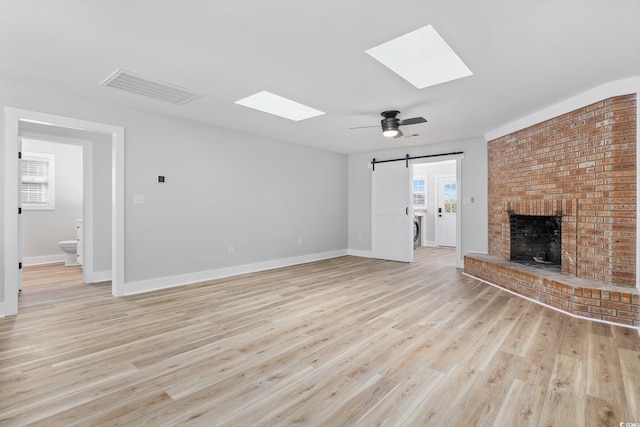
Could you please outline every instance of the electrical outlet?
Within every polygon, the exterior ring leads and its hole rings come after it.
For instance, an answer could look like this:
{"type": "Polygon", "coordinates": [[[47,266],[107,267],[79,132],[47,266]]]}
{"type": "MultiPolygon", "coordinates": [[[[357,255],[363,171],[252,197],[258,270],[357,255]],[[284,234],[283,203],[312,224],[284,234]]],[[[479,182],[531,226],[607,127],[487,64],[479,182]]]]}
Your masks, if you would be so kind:
{"type": "Polygon", "coordinates": [[[298,246],[302,246],[303,242],[303,239],[302,238],[298,238],[298,246]]]}
{"type": "Polygon", "coordinates": [[[233,245],[230,245],[228,248],[228,252],[229,254],[233,254],[235,253],[235,249],[233,245]]]}

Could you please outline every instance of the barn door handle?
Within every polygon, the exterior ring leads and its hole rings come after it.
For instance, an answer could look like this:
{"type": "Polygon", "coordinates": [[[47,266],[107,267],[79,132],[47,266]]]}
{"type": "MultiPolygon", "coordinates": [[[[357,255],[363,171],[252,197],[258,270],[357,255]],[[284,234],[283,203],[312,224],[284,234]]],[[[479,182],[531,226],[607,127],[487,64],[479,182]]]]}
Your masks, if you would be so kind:
{"type": "Polygon", "coordinates": [[[406,207],[406,214],[408,217],[409,214],[408,207],[406,207]]]}

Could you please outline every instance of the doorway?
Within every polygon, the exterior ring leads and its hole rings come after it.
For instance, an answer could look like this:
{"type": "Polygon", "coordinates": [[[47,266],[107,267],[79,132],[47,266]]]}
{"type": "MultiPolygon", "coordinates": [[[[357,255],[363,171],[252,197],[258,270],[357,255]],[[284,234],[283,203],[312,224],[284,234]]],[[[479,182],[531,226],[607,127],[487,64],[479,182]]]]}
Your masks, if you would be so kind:
{"type": "Polygon", "coordinates": [[[67,265],[82,263],[81,243],[77,248],[78,257],[72,253],[66,254],[61,250],[60,241],[77,241],[78,233],[78,225],[84,214],[83,203],[85,196],[93,188],[85,185],[86,177],[90,172],[85,164],[84,147],[83,143],[75,143],[66,138],[55,138],[51,135],[35,132],[31,129],[20,126],[20,132],[22,148],[21,171],[22,183],[21,196],[22,208],[20,232],[21,244],[21,258],[23,267],[29,266],[63,262],[67,265]]]}
{"type": "Polygon", "coordinates": [[[416,246],[443,247],[451,248],[455,247],[457,268],[462,266],[460,226],[462,213],[458,207],[457,201],[461,190],[461,162],[464,155],[456,153],[449,156],[435,158],[417,158],[410,161],[410,168],[404,160],[400,162],[390,161],[376,164],[372,171],[372,258],[409,262],[413,261],[414,233],[414,217],[419,221],[419,238],[416,246]],[[438,190],[438,177],[446,177],[449,184],[446,188],[447,192],[438,190]],[[450,215],[443,215],[444,220],[440,223],[437,209],[448,210],[450,215]],[[439,195],[442,191],[446,203],[440,203],[439,195]]]}
{"type": "MultiPolygon", "coordinates": [[[[18,156],[20,127],[22,123],[32,123],[80,131],[93,132],[108,136],[111,143],[110,152],[112,160],[111,205],[112,218],[111,223],[111,278],[113,295],[124,295],[124,273],[124,128],[105,124],[43,113],[5,107],[5,213],[4,234],[5,238],[4,255],[4,280],[0,305],[0,317],[18,314],[18,290],[21,286],[19,224],[19,161],[18,156]]],[[[92,212],[90,208],[85,214],[85,238],[93,239],[92,212]]],[[[87,240],[87,251],[91,251],[90,241],[87,240]]]]}
{"type": "Polygon", "coordinates": [[[421,227],[420,246],[437,247],[458,247],[457,237],[458,221],[457,215],[458,177],[458,160],[419,162],[414,160],[412,181],[413,197],[413,209],[414,215],[420,222],[421,227]]]}
{"type": "MultiPolygon", "coordinates": [[[[23,258],[23,265],[32,265],[34,244],[43,243],[48,246],[47,254],[63,253],[58,248],[58,241],[76,240],[80,232],[83,238],[76,247],[83,267],[83,279],[85,283],[96,283],[111,280],[112,264],[112,202],[111,198],[113,175],[111,136],[105,134],[39,123],[20,121],[19,126],[20,141],[35,141],[39,146],[48,144],[55,148],[56,158],[62,154],[68,155],[69,150],[80,149],[82,153],[78,165],[71,163],[63,157],[59,159],[63,161],[56,169],[55,177],[62,178],[66,176],[67,185],[59,189],[68,191],[81,186],[79,195],[73,195],[57,192],[62,198],[63,205],[56,205],[55,212],[41,212],[35,216],[41,218],[47,216],[47,221],[53,230],[40,226],[40,234],[34,238],[24,226],[29,227],[34,226],[34,215],[27,208],[23,208],[20,218],[22,223],[20,241],[26,244],[19,253],[23,258]],[[74,182],[68,182],[73,169],[80,168],[81,172],[76,172],[74,182]],[[74,213],[69,216],[70,207],[74,213]],[[52,238],[56,234],[58,239],[52,238]]],[[[22,147],[24,164],[25,153],[29,149],[29,144],[22,147]]]]}

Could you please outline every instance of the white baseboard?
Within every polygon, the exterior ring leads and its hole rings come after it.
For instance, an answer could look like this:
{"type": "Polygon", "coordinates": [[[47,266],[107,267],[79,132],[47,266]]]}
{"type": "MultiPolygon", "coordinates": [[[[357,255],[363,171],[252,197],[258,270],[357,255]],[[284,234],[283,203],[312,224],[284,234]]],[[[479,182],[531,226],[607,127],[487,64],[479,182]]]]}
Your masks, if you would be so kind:
{"type": "Polygon", "coordinates": [[[193,273],[140,281],[127,283],[123,286],[124,290],[123,295],[129,295],[159,290],[184,285],[214,280],[237,275],[268,270],[343,256],[347,255],[348,250],[339,250],[288,258],[223,268],[193,273]]]}
{"type": "Polygon", "coordinates": [[[372,255],[371,251],[349,249],[347,252],[348,255],[353,256],[368,258],[370,258],[373,256],[372,255]]]}
{"type": "Polygon", "coordinates": [[[63,252],[63,254],[48,255],[42,256],[27,257],[23,257],[22,260],[23,266],[29,266],[47,264],[63,262],[66,260],[66,256],[63,252]]]}
{"type": "Polygon", "coordinates": [[[109,281],[113,280],[112,279],[112,273],[111,269],[106,271],[102,271],[94,272],[87,277],[87,283],[99,283],[109,281]]]}

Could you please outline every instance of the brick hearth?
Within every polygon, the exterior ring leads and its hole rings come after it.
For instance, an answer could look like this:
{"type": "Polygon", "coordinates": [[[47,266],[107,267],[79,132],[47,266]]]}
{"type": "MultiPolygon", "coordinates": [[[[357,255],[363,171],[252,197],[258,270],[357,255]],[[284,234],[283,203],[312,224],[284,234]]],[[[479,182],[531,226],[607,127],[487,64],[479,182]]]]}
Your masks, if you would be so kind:
{"type": "Polygon", "coordinates": [[[640,301],[637,289],[621,286],[605,285],[586,279],[580,279],[569,275],[518,264],[487,255],[477,254],[467,254],[465,258],[465,273],[510,291],[546,305],[576,316],[630,326],[640,327],[640,301]]]}
{"type": "Polygon", "coordinates": [[[488,142],[488,187],[489,225],[488,256],[472,255],[465,256],[465,272],[514,292],[576,315],[638,327],[639,318],[636,279],[636,94],[607,99],[488,142]],[[550,215],[562,217],[561,273],[547,273],[533,267],[522,266],[509,262],[511,242],[509,214],[526,215],[550,215]]]}

